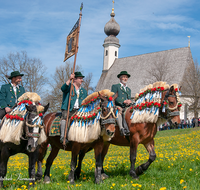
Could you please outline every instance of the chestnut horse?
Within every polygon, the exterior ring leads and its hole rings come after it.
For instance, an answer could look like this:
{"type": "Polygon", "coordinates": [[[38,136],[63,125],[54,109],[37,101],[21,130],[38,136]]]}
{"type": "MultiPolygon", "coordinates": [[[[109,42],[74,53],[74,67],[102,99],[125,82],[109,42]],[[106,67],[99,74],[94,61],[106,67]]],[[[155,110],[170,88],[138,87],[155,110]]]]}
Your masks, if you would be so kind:
{"type": "MultiPolygon", "coordinates": [[[[171,89],[167,89],[162,92],[161,105],[159,111],[158,119],[157,123],[132,123],[130,118],[132,114],[131,111],[131,107],[128,108],[125,115],[125,119],[129,127],[130,132],[130,136],[126,138],[120,135],[119,129],[117,126],[116,128],[114,136],[110,141],[104,143],[104,147],[101,153],[102,157],[101,160],[103,162],[108,150],[110,144],[121,146],[130,146],[130,163],[131,161],[130,175],[135,179],[137,179],[139,175],[143,174],[143,172],[147,170],[150,165],[156,158],[156,154],[154,150],[154,138],[157,132],[157,126],[165,122],[168,120],[171,124],[176,125],[180,123],[180,120],[178,102],[176,92],[173,85],[169,88],[171,89]],[[149,158],[147,162],[138,166],[135,170],[135,166],[136,158],[137,148],[139,144],[143,144],[149,153],[149,158]],[[162,109],[165,104],[164,104],[168,99],[168,109],[167,107],[163,113],[162,109]]],[[[75,172],[77,178],[80,177],[82,161],[85,155],[83,151],[79,156],[79,161],[78,166],[75,172]]],[[[105,173],[102,167],[102,179],[109,177],[105,173]]]]}
{"type": "MultiPolygon", "coordinates": [[[[115,109],[115,105],[114,102],[117,96],[115,96],[112,100],[112,105],[110,99],[108,99],[109,97],[101,95],[99,91],[100,105],[101,111],[100,115],[101,119],[101,129],[105,132],[104,136],[100,136],[98,139],[90,143],[81,143],[73,141],[69,141],[65,148],[66,151],[72,151],[71,165],[71,170],[68,179],[73,185],[74,181],[74,177],[76,178],[75,174],[74,173],[76,168],[77,162],[77,156],[81,150],[84,154],[93,148],[94,148],[95,157],[96,161],[96,167],[98,175],[95,176],[95,183],[100,183],[101,181],[101,171],[103,162],[101,160],[101,153],[103,150],[104,142],[103,137],[104,137],[107,138],[111,138],[114,134],[115,130],[115,115],[113,111],[111,111],[115,109]],[[111,105],[113,106],[107,106],[109,105],[107,104],[111,105]]],[[[64,149],[63,144],[60,143],[60,136],[49,136],[49,133],[51,125],[53,121],[56,117],[59,114],[55,113],[50,113],[44,117],[45,132],[47,136],[47,140],[43,143],[41,145],[40,149],[39,149],[38,168],[36,176],[36,179],[39,180],[42,178],[42,160],[44,159],[46,152],[48,143],[49,144],[51,145],[51,150],[50,154],[47,159],[46,163],[46,167],[44,175],[44,182],[46,183],[50,183],[50,169],[53,162],[56,157],[57,156],[60,149],[64,149]]],[[[114,93],[110,92],[112,96],[114,93]]]]}

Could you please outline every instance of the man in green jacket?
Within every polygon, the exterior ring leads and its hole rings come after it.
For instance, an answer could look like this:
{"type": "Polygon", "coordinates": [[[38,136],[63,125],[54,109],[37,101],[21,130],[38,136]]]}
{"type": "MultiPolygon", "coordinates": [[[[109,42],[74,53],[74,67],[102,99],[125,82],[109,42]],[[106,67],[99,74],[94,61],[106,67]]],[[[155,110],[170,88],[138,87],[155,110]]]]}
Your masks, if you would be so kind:
{"type": "Polygon", "coordinates": [[[125,108],[129,106],[132,103],[131,98],[131,89],[127,87],[127,83],[128,79],[130,76],[131,75],[126,72],[128,71],[122,71],[116,76],[120,79],[120,83],[113,85],[112,86],[111,91],[115,93],[117,92],[118,93],[118,97],[116,98],[115,103],[119,108],[119,112],[118,116],[117,121],[120,131],[121,135],[129,136],[130,132],[128,128],[127,124],[124,118],[124,114],[125,108]]]}
{"type": "MultiPolygon", "coordinates": [[[[74,80],[73,85],[71,100],[70,105],[70,112],[68,117],[72,116],[79,108],[82,102],[87,96],[87,91],[83,88],[81,86],[84,77],[81,72],[76,72],[72,74],[71,74],[70,78],[61,88],[61,89],[63,93],[63,97],[61,109],[62,110],[61,125],[61,134],[60,139],[61,143],[63,143],[65,130],[66,123],[67,113],[69,98],[71,83],[69,82],[73,79],[74,80]]],[[[67,144],[67,141],[66,142],[67,144]]]]}
{"type": "Polygon", "coordinates": [[[12,111],[12,107],[17,103],[17,99],[23,94],[25,93],[25,88],[19,85],[20,84],[22,80],[22,76],[25,74],[20,74],[20,72],[18,71],[13,71],[15,72],[11,72],[10,78],[9,76],[8,79],[11,79],[11,83],[7,84],[1,86],[0,95],[0,119],[2,119],[6,114],[11,112],[12,111]]]}

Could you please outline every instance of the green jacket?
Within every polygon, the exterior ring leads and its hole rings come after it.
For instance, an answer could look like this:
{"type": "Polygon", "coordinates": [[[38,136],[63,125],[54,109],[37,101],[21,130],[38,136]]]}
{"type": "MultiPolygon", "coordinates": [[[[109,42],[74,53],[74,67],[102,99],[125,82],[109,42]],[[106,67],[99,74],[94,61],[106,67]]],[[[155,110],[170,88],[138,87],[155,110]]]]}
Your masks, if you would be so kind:
{"type": "Polygon", "coordinates": [[[16,99],[15,94],[13,88],[11,84],[6,84],[1,86],[0,95],[0,107],[3,108],[8,107],[12,108],[15,104],[17,98],[18,99],[23,93],[24,95],[25,91],[24,87],[20,86],[19,85],[19,89],[17,88],[16,87],[17,91],[17,97],[16,99]]]}
{"type": "Polygon", "coordinates": [[[125,99],[126,100],[129,99],[130,101],[131,97],[131,89],[127,87],[126,88],[126,92],[123,87],[122,88],[120,83],[118,84],[112,85],[111,90],[111,91],[115,93],[118,92],[118,96],[115,101],[115,104],[118,106],[122,107],[126,107],[127,106],[123,103],[125,99]]]}
{"type": "MultiPolygon", "coordinates": [[[[63,93],[63,97],[61,109],[63,110],[67,110],[68,109],[68,105],[70,90],[71,83],[68,85],[67,86],[65,82],[61,88],[61,89],[63,93]]],[[[79,91],[80,91],[79,98],[79,106],[80,106],[82,102],[87,96],[87,91],[83,88],[81,87],[79,91]]],[[[74,86],[74,91],[75,95],[73,96],[72,96],[71,96],[70,110],[71,112],[74,107],[75,102],[77,98],[77,94],[76,93],[75,87],[74,86]]],[[[72,90],[72,94],[73,95],[73,91],[72,90]]]]}

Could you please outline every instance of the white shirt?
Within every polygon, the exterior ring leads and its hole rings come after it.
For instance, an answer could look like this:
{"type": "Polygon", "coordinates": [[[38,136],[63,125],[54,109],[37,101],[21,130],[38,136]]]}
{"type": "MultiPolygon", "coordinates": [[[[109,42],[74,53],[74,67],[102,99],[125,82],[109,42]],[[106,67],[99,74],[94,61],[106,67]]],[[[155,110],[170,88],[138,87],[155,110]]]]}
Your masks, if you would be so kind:
{"type": "Polygon", "coordinates": [[[120,82],[121,86],[122,87],[123,87],[126,92],[127,83],[126,85],[125,85],[120,82]]]}
{"type": "Polygon", "coordinates": [[[19,86],[18,85],[14,86],[11,82],[11,85],[13,88],[16,100],[15,103],[17,103],[17,87],[19,90],[19,86]]]}
{"type": "Polygon", "coordinates": [[[74,105],[74,109],[78,109],[79,107],[79,97],[80,91],[79,91],[81,87],[77,90],[76,89],[77,98],[74,105]]]}

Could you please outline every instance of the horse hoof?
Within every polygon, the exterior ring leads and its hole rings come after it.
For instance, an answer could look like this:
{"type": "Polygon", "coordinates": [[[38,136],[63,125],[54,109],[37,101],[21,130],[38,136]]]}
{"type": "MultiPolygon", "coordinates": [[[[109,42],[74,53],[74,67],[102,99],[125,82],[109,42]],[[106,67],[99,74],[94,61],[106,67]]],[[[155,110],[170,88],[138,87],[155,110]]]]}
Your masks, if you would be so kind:
{"type": "Polygon", "coordinates": [[[142,174],[143,174],[143,170],[141,166],[138,166],[136,169],[136,173],[138,176],[142,174]]]}
{"type": "Polygon", "coordinates": [[[35,177],[36,182],[37,181],[41,181],[42,177],[42,175],[36,174],[35,177]]]}
{"type": "Polygon", "coordinates": [[[46,176],[45,175],[44,182],[45,184],[49,184],[50,182],[50,177],[46,176]]]}
{"type": "Polygon", "coordinates": [[[134,170],[134,172],[130,171],[130,176],[134,179],[138,180],[139,178],[135,172],[134,170]]]}
{"type": "Polygon", "coordinates": [[[73,184],[71,185],[75,184],[75,181],[74,180],[70,180],[70,184],[73,184]]]}
{"type": "Polygon", "coordinates": [[[103,173],[101,175],[102,180],[106,180],[105,179],[109,178],[109,176],[107,174],[103,173]]]}
{"type": "Polygon", "coordinates": [[[95,184],[99,184],[104,182],[101,180],[95,180],[95,184]]]}

